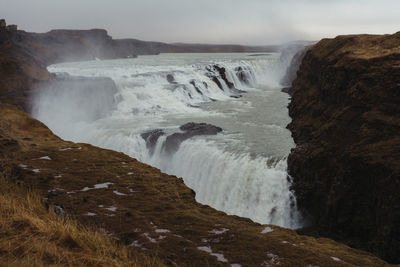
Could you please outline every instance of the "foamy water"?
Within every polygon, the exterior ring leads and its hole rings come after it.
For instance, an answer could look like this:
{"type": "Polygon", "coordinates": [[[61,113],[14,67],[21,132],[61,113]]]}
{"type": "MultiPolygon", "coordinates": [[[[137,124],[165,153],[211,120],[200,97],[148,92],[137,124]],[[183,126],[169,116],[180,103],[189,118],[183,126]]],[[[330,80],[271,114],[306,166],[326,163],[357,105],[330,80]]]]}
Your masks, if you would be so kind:
{"type": "Polygon", "coordinates": [[[228,213],[246,217],[261,223],[269,223],[292,228],[300,227],[300,221],[293,193],[289,191],[290,183],[287,178],[286,165],[286,158],[294,144],[289,132],[285,127],[290,121],[287,112],[288,96],[280,91],[279,81],[288,62],[282,62],[277,54],[254,56],[247,54],[163,54],[156,56],[144,56],[133,59],[82,62],[61,64],[50,66],[49,71],[91,77],[111,77],[117,85],[118,93],[112,96],[120,100],[115,110],[110,110],[107,116],[93,121],[79,120],[79,114],[86,114],[89,109],[83,104],[80,108],[73,104],[85,97],[90,105],[101,105],[104,101],[103,90],[91,96],[65,93],[61,94],[51,94],[45,91],[35,97],[34,115],[62,138],[78,142],[86,142],[102,147],[121,151],[144,162],[159,168],[164,172],[182,177],[187,185],[196,191],[196,200],[228,213]],[[208,123],[221,127],[224,131],[215,136],[197,136],[183,142],[174,154],[167,154],[163,149],[165,135],[159,138],[152,154],[140,134],[153,129],[163,129],[167,134],[179,131],[178,126],[191,121],[208,123]],[[225,69],[226,77],[236,88],[247,92],[240,98],[231,98],[238,93],[226,84],[215,68],[215,64],[225,69]],[[213,79],[218,79],[221,89],[213,79]]]}

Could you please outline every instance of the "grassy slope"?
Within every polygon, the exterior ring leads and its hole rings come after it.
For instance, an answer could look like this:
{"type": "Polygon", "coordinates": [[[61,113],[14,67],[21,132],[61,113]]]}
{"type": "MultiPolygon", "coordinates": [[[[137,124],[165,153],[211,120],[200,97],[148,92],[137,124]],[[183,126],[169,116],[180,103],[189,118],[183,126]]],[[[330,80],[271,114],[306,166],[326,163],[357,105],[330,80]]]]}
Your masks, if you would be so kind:
{"type": "Polygon", "coordinates": [[[86,227],[67,217],[61,217],[46,209],[41,197],[38,193],[16,185],[10,181],[0,172],[0,266],[46,266],[50,265],[65,266],[165,266],[162,262],[154,257],[150,257],[136,250],[128,249],[128,247],[119,245],[103,232],[86,227]]]}

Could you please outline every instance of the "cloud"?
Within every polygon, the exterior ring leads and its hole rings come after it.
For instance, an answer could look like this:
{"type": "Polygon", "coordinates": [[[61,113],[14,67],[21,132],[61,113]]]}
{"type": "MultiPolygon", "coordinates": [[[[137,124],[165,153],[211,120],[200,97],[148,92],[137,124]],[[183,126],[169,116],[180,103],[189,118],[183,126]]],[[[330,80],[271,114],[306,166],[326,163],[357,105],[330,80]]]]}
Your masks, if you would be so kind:
{"type": "Polygon", "coordinates": [[[314,40],[346,33],[391,33],[400,30],[400,17],[397,13],[400,8],[400,1],[396,0],[338,0],[334,1],[316,0],[267,0],[204,0],[200,1],[180,0],[116,0],[112,1],[98,0],[0,0],[0,10],[8,22],[18,24],[22,29],[41,32],[56,28],[106,28],[113,37],[120,38],[132,37],[147,40],[156,40],[172,42],[229,43],[260,44],[279,43],[297,39],[310,39],[314,40]]]}

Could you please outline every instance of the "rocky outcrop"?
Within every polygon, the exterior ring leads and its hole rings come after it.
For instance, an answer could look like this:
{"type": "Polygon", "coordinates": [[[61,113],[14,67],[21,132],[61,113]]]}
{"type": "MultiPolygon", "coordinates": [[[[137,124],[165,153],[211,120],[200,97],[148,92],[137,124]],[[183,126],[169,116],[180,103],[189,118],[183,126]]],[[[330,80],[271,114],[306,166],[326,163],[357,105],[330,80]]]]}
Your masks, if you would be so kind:
{"type": "Polygon", "coordinates": [[[293,188],[296,194],[298,203],[310,220],[312,232],[346,242],[347,244],[373,252],[389,261],[400,263],[400,108],[400,32],[393,35],[366,35],[340,36],[334,39],[324,39],[307,51],[292,86],[289,90],[292,100],[289,106],[289,111],[292,121],[288,126],[297,145],[288,158],[289,173],[293,178],[293,188]]]}
{"type": "Polygon", "coordinates": [[[245,91],[235,88],[234,83],[229,80],[227,76],[227,73],[225,68],[217,64],[213,65],[207,66],[206,70],[209,71],[205,74],[223,91],[228,90],[230,94],[230,97],[236,98],[240,98],[245,91]]]}
{"type": "MultiPolygon", "coordinates": [[[[189,122],[179,127],[180,131],[171,134],[167,136],[162,148],[165,153],[171,154],[175,153],[179,148],[180,144],[186,140],[195,136],[204,135],[216,135],[223,130],[219,127],[205,123],[199,123],[189,122]]],[[[146,145],[149,150],[152,155],[153,153],[159,137],[166,135],[166,134],[162,129],[157,129],[141,134],[142,138],[146,141],[146,145]]]]}
{"type": "Polygon", "coordinates": [[[223,130],[219,127],[205,123],[199,123],[189,122],[179,127],[182,132],[170,134],[166,139],[165,146],[165,151],[168,153],[173,153],[178,150],[181,143],[186,140],[195,136],[204,135],[215,135],[223,130]]]}

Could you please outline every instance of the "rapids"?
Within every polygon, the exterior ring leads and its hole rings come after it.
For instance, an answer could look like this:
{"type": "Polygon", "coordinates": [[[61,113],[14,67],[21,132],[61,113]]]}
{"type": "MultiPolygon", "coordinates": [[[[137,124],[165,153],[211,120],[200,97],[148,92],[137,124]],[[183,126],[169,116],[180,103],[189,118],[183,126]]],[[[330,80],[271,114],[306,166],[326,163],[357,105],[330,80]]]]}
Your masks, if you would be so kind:
{"type": "Polygon", "coordinates": [[[77,142],[86,142],[102,147],[120,151],[158,168],[167,173],[182,177],[185,183],[196,192],[196,200],[230,214],[247,217],[257,222],[266,223],[297,229],[301,223],[294,195],[290,190],[290,182],[286,170],[286,158],[294,144],[286,125],[290,122],[286,108],[290,97],[281,91],[282,87],[279,82],[285,71],[290,59],[276,54],[255,55],[240,54],[165,54],[127,59],[65,63],[49,66],[49,71],[61,75],[73,75],[91,77],[109,77],[116,83],[117,93],[101,89],[90,95],[71,90],[46,88],[34,97],[33,116],[45,123],[54,133],[65,139],[77,142]],[[222,128],[223,132],[210,136],[196,136],[182,142],[175,153],[168,153],[164,150],[165,136],[179,131],[179,126],[189,122],[205,122],[222,128]],[[159,137],[152,152],[140,134],[153,129],[161,129],[167,134],[159,137]],[[88,116],[94,106],[101,108],[106,99],[114,100],[116,108],[110,108],[102,118],[90,120],[93,116],[88,116]]]}

